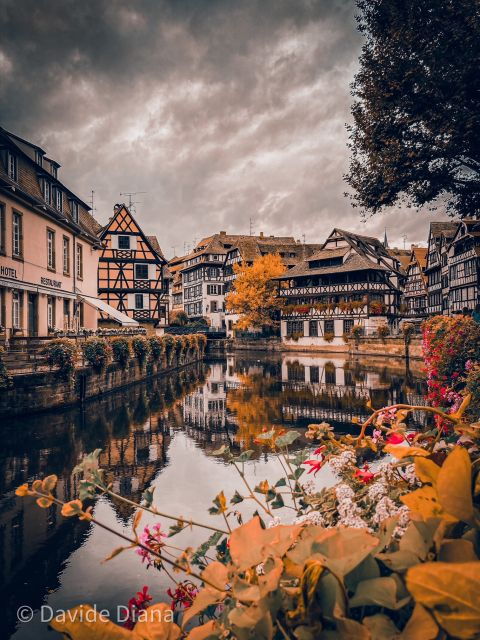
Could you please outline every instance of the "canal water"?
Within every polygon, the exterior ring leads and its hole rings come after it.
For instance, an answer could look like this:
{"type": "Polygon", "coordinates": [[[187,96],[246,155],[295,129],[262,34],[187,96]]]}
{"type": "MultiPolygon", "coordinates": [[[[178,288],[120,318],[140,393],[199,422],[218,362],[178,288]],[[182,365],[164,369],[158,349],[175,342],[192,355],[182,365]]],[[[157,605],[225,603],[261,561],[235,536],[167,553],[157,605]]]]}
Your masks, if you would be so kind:
{"type": "MultiPolygon", "coordinates": [[[[53,614],[84,602],[109,611],[113,621],[122,620],[128,600],[146,584],[155,601],[169,601],[165,590],[171,585],[166,575],[144,565],[134,551],[127,551],[105,564],[101,562],[122,541],[94,525],[62,517],[54,506],[41,510],[31,498],[16,498],[13,490],[22,483],[52,473],[58,474],[57,496],[65,500],[75,498],[79,479],[71,471],[86,453],[101,448],[100,464],[116,492],[138,502],[144,489],[154,488],[154,505],[163,512],[194,519],[223,528],[223,518],[207,514],[213,498],[223,489],[228,498],[242,483],[234,470],[211,452],[227,443],[237,453],[246,448],[256,451],[246,466],[246,476],[254,485],[267,478],[274,481],[283,475],[277,460],[253,442],[262,429],[276,424],[303,430],[312,422],[328,421],[337,432],[357,432],[351,418],[367,418],[366,399],[371,396],[374,407],[400,402],[421,403],[424,391],[422,376],[405,371],[405,364],[391,361],[355,362],[338,355],[326,356],[287,353],[271,357],[250,352],[194,365],[172,375],[132,386],[91,402],[84,407],[2,421],[0,461],[0,544],[1,594],[3,614],[1,638],[40,640],[61,637],[46,624],[53,614]],[[33,618],[27,622],[17,622],[18,607],[24,607],[22,616],[33,618]]],[[[102,496],[94,503],[94,518],[117,530],[130,535],[135,509],[102,496]]],[[[209,534],[194,528],[171,539],[172,544],[198,546],[209,534]]],[[[336,481],[327,466],[314,478],[319,489],[336,481]]],[[[159,520],[167,531],[170,521],[145,517],[139,527],[159,520]]]]}

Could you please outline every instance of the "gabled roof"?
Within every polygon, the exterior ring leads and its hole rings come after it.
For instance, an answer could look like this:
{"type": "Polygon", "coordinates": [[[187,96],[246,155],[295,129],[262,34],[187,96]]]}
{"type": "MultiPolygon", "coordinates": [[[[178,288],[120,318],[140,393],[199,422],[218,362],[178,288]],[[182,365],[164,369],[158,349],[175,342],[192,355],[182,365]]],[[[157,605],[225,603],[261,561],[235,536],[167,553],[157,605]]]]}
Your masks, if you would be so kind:
{"type": "Polygon", "coordinates": [[[330,249],[322,249],[314,253],[308,258],[307,262],[312,262],[316,261],[325,260],[338,257],[343,257],[349,250],[350,252],[350,247],[340,247],[342,248],[330,249]]]}
{"type": "Polygon", "coordinates": [[[382,265],[374,263],[367,258],[357,254],[352,254],[340,265],[310,268],[308,261],[303,261],[275,279],[276,280],[282,280],[300,276],[323,275],[364,270],[371,270],[387,272],[391,271],[382,265]]]}
{"type": "Polygon", "coordinates": [[[145,235],[141,227],[125,204],[120,204],[114,210],[114,214],[106,225],[102,227],[99,233],[99,237],[103,240],[109,231],[112,225],[116,219],[122,212],[126,212],[130,217],[133,222],[138,229],[139,234],[141,235],[144,241],[152,252],[157,255],[164,264],[168,263],[162,252],[156,236],[149,236],[145,235]]]}
{"type": "Polygon", "coordinates": [[[440,239],[442,235],[446,238],[450,238],[454,236],[460,223],[459,222],[455,222],[434,221],[430,223],[430,235],[432,235],[435,240],[440,239]]]}

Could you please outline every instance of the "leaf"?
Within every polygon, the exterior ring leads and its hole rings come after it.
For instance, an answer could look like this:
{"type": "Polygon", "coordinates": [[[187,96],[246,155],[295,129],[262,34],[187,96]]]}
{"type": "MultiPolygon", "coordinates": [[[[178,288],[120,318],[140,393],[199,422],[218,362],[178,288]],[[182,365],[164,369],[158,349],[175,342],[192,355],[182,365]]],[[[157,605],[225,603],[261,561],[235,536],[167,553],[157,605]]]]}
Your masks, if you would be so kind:
{"type": "Polygon", "coordinates": [[[29,492],[28,483],[25,483],[16,488],[15,495],[22,497],[28,496],[29,492]]]}
{"type": "Polygon", "coordinates": [[[458,519],[465,522],[471,521],[473,516],[472,490],[471,473],[471,464],[469,454],[463,447],[456,446],[446,459],[438,475],[436,486],[439,500],[444,510],[458,519]]]}
{"type": "Polygon", "coordinates": [[[136,546],[135,544],[130,544],[132,545],[118,547],[112,551],[110,555],[105,558],[102,562],[102,563],[106,563],[108,561],[112,559],[124,551],[133,548],[137,547],[136,546]]]}
{"type": "Polygon", "coordinates": [[[436,640],[438,633],[438,626],[431,616],[422,605],[417,603],[415,607],[412,615],[400,636],[400,640],[436,640]]]}
{"type": "Polygon", "coordinates": [[[211,620],[206,623],[202,625],[196,627],[190,631],[187,637],[187,640],[206,640],[212,637],[218,637],[215,633],[215,620],[211,620]]]}
{"type": "Polygon", "coordinates": [[[143,492],[142,496],[142,500],[144,501],[146,508],[150,508],[153,502],[153,496],[155,488],[155,487],[150,488],[152,489],[147,489],[143,492]]]}
{"type": "Polygon", "coordinates": [[[143,515],[143,510],[139,509],[136,513],[134,517],[132,525],[132,529],[135,534],[141,519],[143,515]]]}
{"type": "Polygon", "coordinates": [[[71,517],[76,515],[80,515],[82,508],[82,502],[79,500],[75,500],[68,502],[63,505],[61,511],[61,515],[65,517],[71,517]]]}
{"type": "Polygon", "coordinates": [[[279,492],[278,494],[277,492],[275,500],[271,502],[270,506],[272,509],[276,509],[281,508],[284,506],[284,501],[282,496],[279,492]]]}
{"type": "Polygon", "coordinates": [[[424,483],[430,483],[435,486],[440,470],[440,467],[431,460],[419,457],[415,458],[415,472],[418,478],[424,483]]]}
{"type": "Polygon", "coordinates": [[[363,581],[359,583],[355,593],[349,602],[351,608],[355,607],[375,605],[394,610],[402,608],[408,602],[410,597],[399,599],[397,597],[398,584],[392,576],[381,577],[363,581]]]}
{"type": "Polygon", "coordinates": [[[213,503],[217,506],[209,508],[209,513],[215,515],[223,513],[227,511],[227,504],[225,496],[223,490],[214,498],[213,503]]]}
{"type": "Polygon", "coordinates": [[[274,486],[278,488],[279,487],[286,486],[287,482],[285,478],[283,477],[276,482],[274,486]]]}
{"type": "Polygon", "coordinates": [[[442,562],[465,562],[478,561],[479,559],[475,553],[473,544],[471,541],[462,539],[443,540],[438,556],[438,560],[442,562]]]}
{"type": "Polygon", "coordinates": [[[425,449],[417,447],[411,446],[398,445],[388,444],[384,447],[384,451],[390,454],[398,459],[402,459],[406,457],[412,457],[419,456],[428,457],[431,453],[425,449]]]}
{"type": "Polygon", "coordinates": [[[335,618],[336,628],[336,633],[335,637],[339,640],[370,640],[371,636],[367,628],[357,621],[347,618],[335,618]]]}
{"type": "Polygon", "coordinates": [[[408,570],[406,578],[406,586],[417,602],[432,612],[435,619],[448,634],[463,639],[477,638],[480,631],[480,562],[451,563],[435,562],[419,565],[408,570]]]}
{"type": "Polygon", "coordinates": [[[285,447],[291,445],[294,441],[300,437],[300,433],[293,430],[289,430],[288,432],[276,438],[275,443],[277,447],[285,447]]]}
{"type": "Polygon", "coordinates": [[[267,493],[270,487],[270,486],[267,480],[262,480],[254,489],[254,491],[258,493],[265,494],[267,493]]]}
{"type": "Polygon", "coordinates": [[[312,545],[312,553],[322,553],[327,559],[327,567],[331,568],[336,574],[342,577],[349,573],[362,562],[367,555],[377,546],[378,541],[376,537],[363,530],[354,528],[343,528],[323,530],[319,528],[319,535],[312,545]]]}
{"type": "Polygon", "coordinates": [[[452,521],[457,519],[453,518],[445,513],[439,501],[436,489],[433,487],[427,485],[423,487],[400,497],[401,501],[408,506],[411,511],[417,513],[425,520],[432,518],[442,518],[452,521]]]}
{"type": "Polygon", "coordinates": [[[230,501],[231,504],[237,504],[243,501],[244,499],[242,495],[236,490],[233,496],[230,501]]]}
{"type": "Polygon", "coordinates": [[[228,570],[227,566],[219,562],[211,562],[203,571],[201,575],[206,580],[210,583],[216,588],[221,591],[225,590],[226,583],[228,582],[228,570]]]}
{"type": "Polygon", "coordinates": [[[217,456],[221,456],[226,454],[229,453],[230,449],[228,445],[222,445],[220,448],[213,451],[212,450],[212,455],[217,456]]]}
{"type": "Polygon", "coordinates": [[[255,437],[257,438],[255,439],[265,441],[273,439],[275,435],[275,429],[271,429],[270,431],[262,433],[261,433],[255,437]]]}
{"type": "Polygon", "coordinates": [[[206,609],[207,607],[221,603],[225,596],[222,592],[207,588],[202,589],[196,596],[191,607],[185,610],[182,621],[182,627],[184,628],[191,619],[206,609]]]}
{"type": "Polygon", "coordinates": [[[164,603],[150,605],[144,614],[138,614],[138,620],[134,628],[132,640],[139,638],[143,640],[175,640],[180,637],[181,631],[179,627],[173,623],[173,613],[168,605],[164,603]]]}
{"type": "Polygon", "coordinates": [[[132,632],[123,627],[118,626],[108,619],[100,616],[100,612],[94,609],[90,605],[83,604],[70,609],[62,614],[57,616],[50,622],[50,626],[55,630],[74,640],[136,640],[137,636],[135,637],[132,632]]]}
{"type": "MultiPolygon", "coordinates": [[[[53,499],[50,498],[45,496],[46,497],[41,497],[36,500],[37,505],[41,507],[42,508],[49,508],[53,503],[53,499]]],[[[62,511],[63,513],[63,509],[62,507],[62,511]]]]}
{"type": "Polygon", "coordinates": [[[232,459],[236,462],[238,462],[242,463],[249,460],[253,454],[255,452],[252,450],[248,450],[244,451],[238,456],[232,459]]]}
{"type": "Polygon", "coordinates": [[[383,614],[376,614],[376,615],[365,617],[362,622],[369,631],[369,637],[372,640],[390,640],[394,638],[398,638],[399,632],[395,625],[389,617],[383,614]]]}
{"type": "Polygon", "coordinates": [[[241,578],[237,577],[234,581],[232,585],[232,593],[233,597],[243,603],[259,602],[261,595],[259,586],[251,583],[241,578]]]}
{"type": "Polygon", "coordinates": [[[42,485],[42,489],[48,493],[52,492],[55,487],[57,483],[58,479],[56,475],[49,475],[43,480],[42,485]]]}

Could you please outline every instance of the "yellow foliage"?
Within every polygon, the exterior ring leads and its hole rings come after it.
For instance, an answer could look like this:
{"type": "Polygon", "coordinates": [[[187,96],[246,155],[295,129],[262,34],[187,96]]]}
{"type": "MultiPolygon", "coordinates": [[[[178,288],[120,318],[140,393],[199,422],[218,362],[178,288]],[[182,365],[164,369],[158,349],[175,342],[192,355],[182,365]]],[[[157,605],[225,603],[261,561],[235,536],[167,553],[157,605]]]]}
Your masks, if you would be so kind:
{"type": "Polygon", "coordinates": [[[274,314],[280,309],[281,303],[277,296],[276,283],[271,279],[281,275],[285,270],[282,260],[278,254],[270,254],[257,258],[250,267],[246,265],[239,266],[234,264],[234,270],[237,275],[233,289],[226,298],[226,309],[241,316],[236,326],[240,329],[246,329],[250,327],[259,328],[263,326],[271,326],[275,324],[274,314]]]}

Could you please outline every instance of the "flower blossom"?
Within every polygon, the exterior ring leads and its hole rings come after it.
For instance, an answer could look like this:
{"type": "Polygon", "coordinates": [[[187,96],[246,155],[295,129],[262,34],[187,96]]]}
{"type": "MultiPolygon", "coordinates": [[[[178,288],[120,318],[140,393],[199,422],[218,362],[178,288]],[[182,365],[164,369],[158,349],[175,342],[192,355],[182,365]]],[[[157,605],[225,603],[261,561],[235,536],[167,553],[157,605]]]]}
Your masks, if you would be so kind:
{"type": "Polygon", "coordinates": [[[321,459],[322,460],[305,460],[303,464],[311,466],[307,474],[314,473],[315,477],[318,472],[323,466],[325,462],[325,461],[321,459]]]}
{"type": "Polygon", "coordinates": [[[188,608],[192,605],[194,600],[198,593],[198,589],[193,583],[186,581],[178,584],[177,588],[173,591],[169,588],[167,592],[171,599],[171,608],[174,612],[179,606],[183,606],[184,608],[188,608]]]}
{"type": "Polygon", "coordinates": [[[398,432],[395,432],[390,434],[386,440],[387,444],[392,444],[394,445],[402,443],[404,440],[404,435],[398,432]]]}
{"type": "MultiPolygon", "coordinates": [[[[140,542],[145,547],[156,553],[160,553],[161,549],[165,543],[161,540],[167,535],[161,531],[161,524],[155,524],[151,529],[146,525],[143,532],[140,536],[140,542]]],[[[138,548],[136,552],[142,559],[142,563],[146,561],[148,567],[159,562],[158,558],[150,553],[146,548],[138,548]]]]}
{"type": "Polygon", "coordinates": [[[148,603],[152,600],[152,596],[148,592],[148,586],[143,586],[142,591],[137,592],[136,597],[135,596],[130,599],[128,603],[128,613],[127,620],[125,621],[123,626],[128,629],[132,630],[137,620],[137,616],[138,612],[145,610],[149,606],[148,603]]]}
{"type": "Polygon", "coordinates": [[[369,483],[375,478],[375,474],[371,472],[370,472],[368,465],[365,464],[363,468],[364,469],[356,469],[354,476],[354,477],[358,479],[365,484],[369,483]]]}

